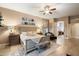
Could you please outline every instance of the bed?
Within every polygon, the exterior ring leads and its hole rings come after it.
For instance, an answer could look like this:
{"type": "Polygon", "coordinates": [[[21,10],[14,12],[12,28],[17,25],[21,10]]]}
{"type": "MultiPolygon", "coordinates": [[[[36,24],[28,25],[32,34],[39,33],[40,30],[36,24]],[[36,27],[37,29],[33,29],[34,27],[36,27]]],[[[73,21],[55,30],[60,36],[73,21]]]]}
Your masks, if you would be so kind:
{"type": "Polygon", "coordinates": [[[20,36],[21,40],[23,46],[25,51],[26,51],[26,53],[35,49],[36,49],[35,45],[38,44],[41,38],[45,36],[41,35],[40,35],[32,33],[32,36],[31,33],[29,36],[28,34],[30,33],[24,32],[22,32],[20,36]]]}

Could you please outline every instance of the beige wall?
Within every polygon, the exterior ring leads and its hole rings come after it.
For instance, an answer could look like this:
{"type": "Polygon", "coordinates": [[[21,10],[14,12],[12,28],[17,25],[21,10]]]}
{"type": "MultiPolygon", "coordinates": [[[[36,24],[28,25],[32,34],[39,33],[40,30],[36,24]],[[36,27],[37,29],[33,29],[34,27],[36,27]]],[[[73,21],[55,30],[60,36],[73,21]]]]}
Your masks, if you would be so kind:
{"type": "MultiPolygon", "coordinates": [[[[22,16],[23,17],[35,19],[35,22],[37,27],[41,27],[43,24],[44,22],[45,24],[45,20],[41,20],[44,19],[36,16],[34,16],[30,15],[21,13],[16,11],[14,11],[4,8],[0,7],[0,11],[2,14],[4,20],[3,24],[7,26],[14,26],[22,24],[21,23],[22,16]]],[[[2,32],[5,32],[3,33],[5,38],[7,39],[1,38],[0,39],[0,43],[6,43],[8,40],[8,35],[9,33],[7,28],[7,30],[2,32]],[[4,33],[6,32],[6,34],[4,33]]],[[[0,34],[0,38],[1,36],[3,34],[0,34]]],[[[3,30],[0,30],[1,33],[2,31],[3,30]]],[[[4,27],[3,29],[5,29],[4,27]]]]}
{"type": "Polygon", "coordinates": [[[8,38],[9,32],[8,34],[9,30],[8,32],[7,27],[0,27],[0,44],[4,43],[8,43],[8,38]]]}
{"type": "Polygon", "coordinates": [[[50,21],[49,20],[50,24],[50,33],[51,31],[54,35],[55,33],[55,24],[54,19],[49,19],[50,21]]]}

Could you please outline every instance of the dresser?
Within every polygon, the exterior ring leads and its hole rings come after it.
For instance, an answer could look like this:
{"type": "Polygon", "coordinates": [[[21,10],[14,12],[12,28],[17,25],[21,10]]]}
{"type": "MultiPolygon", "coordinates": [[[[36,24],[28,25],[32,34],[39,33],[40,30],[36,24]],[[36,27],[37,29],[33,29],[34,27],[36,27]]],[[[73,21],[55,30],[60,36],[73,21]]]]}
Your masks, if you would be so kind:
{"type": "Polygon", "coordinates": [[[16,45],[20,44],[20,35],[18,34],[10,34],[9,37],[9,45],[11,46],[12,45],[16,45]]]}

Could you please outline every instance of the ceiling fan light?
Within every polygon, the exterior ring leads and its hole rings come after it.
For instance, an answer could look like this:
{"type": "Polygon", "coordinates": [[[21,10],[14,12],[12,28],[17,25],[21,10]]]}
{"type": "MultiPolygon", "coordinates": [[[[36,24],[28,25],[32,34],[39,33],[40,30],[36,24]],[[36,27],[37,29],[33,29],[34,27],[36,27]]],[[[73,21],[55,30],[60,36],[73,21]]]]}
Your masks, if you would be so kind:
{"type": "Polygon", "coordinates": [[[49,11],[45,11],[45,13],[49,13],[49,11]]]}
{"type": "Polygon", "coordinates": [[[46,5],[42,11],[39,11],[43,13],[43,15],[52,14],[53,14],[53,11],[57,9],[56,8],[52,8],[48,5],[46,5]]]}
{"type": "Polygon", "coordinates": [[[52,12],[48,12],[51,14],[52,14],[52,12]]]}

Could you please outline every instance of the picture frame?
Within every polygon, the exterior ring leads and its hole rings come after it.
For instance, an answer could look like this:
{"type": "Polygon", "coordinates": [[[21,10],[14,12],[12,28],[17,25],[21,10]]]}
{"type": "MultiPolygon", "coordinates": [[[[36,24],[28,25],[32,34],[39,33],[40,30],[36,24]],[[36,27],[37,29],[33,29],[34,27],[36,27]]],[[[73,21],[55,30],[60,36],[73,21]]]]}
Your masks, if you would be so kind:
{"type": "Polygon", "coordinates": [[[23,17],[22,18],[22,24],[25,25],[35,25],[35,23],[34,19],[23,17]]]}

